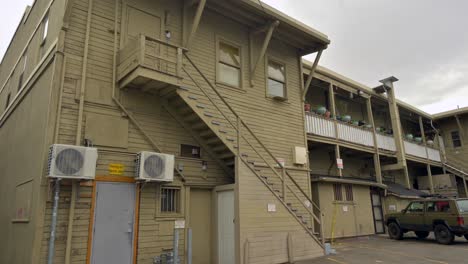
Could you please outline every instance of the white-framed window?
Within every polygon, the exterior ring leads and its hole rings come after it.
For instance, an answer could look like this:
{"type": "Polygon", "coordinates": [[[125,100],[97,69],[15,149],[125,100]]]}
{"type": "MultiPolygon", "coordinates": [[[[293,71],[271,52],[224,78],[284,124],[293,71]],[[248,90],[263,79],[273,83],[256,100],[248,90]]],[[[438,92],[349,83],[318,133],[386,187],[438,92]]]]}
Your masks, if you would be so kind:
{"type": "Polygon", "coordinates": [[[286,72],[286,68],[285,64],[273,59],[269,58],[267,64],[267,96],[271,97],[280,98],[287,98],[286,72]]]}
{"type": "Polygon", "coordinates": [[[231,87],[238,88],[242,88],[242,72],[241,47],[235,44],[222,40],[218,40],[217,59],[217,82],[231,87]]]}

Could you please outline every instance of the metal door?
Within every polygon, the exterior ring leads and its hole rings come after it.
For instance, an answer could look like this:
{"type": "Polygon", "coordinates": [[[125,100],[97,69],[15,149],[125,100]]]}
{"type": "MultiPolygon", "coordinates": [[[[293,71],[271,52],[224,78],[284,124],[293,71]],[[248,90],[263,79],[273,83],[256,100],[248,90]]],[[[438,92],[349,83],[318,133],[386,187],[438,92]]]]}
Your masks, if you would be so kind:
{"type": "Polygon", "coordinates": [[[375,233],[377,234],[381,234],[385,233],[385,226],[383,212],[381,198],[380,194],[376,191],[371,191],[371,198],[373,215],[374,219],[375,233]]]}
{"type": "Polygon", "coordinates": [[[133,234],[136,193],[136,189],[134,184],[124,183],[100,182],[96,184],[96,195],[93,234],[91,264],[131,264],[133,261],[133,248],[134,238],[133,234]]]}
{"type": "Polygon", "coordinates": [[[235,216],[234,209],[234,191],[229,190],[227,191],[223,191],[217,192],[217,208],[218,230],[218,263],[227,264],[235,264],[235,227],[234,220],[235,216]]]}

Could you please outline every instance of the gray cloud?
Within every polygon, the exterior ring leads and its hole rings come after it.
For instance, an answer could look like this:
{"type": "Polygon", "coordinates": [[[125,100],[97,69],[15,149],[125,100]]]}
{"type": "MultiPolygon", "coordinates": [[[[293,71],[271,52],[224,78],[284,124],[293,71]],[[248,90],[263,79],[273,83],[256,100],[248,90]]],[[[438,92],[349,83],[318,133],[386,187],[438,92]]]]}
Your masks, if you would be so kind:
{"type": "Polygon", "coordinates": [[[377,85],[379,79],[393,74],[401,80],[397,85],[397,96],[407,102],[431,112],[438,112],[461,106],[468,106],[468,35],[466,31],[468,20],[466,13],[468,9],[468,1],[458,0],[444,1],[432,0],[322,0],[265,0],[264,2],[274,6],[288,14],[329,35],[332,43],[324,54],[321,64],[353,79],[371,86],[377,85]]]}

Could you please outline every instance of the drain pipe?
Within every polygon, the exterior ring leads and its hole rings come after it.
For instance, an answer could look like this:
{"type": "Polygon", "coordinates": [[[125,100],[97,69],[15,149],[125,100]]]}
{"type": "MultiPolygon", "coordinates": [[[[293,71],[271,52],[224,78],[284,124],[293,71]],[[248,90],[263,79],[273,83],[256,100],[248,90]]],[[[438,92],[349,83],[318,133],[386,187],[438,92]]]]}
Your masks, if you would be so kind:
{"type": "Polygon", "coordinates": [[[51,226],[51,230],[49,242],[49,246],[48,259],[47,263],[49,264],[53,264],[54,255],[55,251],[55,240],[56,232],[57,218],[59,202],[60,187],[60,183],[61,179],[57,178],[55,182],[54,200],[53,204],[52,215],[51,226]]]}

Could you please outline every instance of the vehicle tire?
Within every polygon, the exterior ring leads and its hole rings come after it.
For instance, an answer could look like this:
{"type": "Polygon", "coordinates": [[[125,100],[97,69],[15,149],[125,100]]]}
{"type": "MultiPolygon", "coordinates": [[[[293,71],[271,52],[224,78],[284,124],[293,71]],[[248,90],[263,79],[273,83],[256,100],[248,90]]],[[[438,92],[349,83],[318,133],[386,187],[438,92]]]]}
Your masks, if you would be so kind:
{"type": "Polygon", "coordinates": [[[416,234],[417,238],[423,240],[421,239],[426,239],[429,235],[430,233],[426,231],[415,231],[414,233],[416,234]]]}
{"type": "Polygon", "coordinates": [[[464,239],[468,240],[468,234],[467,234],[463,236],[466,238],[464,239]]]}
{"type": "Polygon", "coordinates": [[[403,232],[398,224],[394,222],[393,222],[388,225],[388,232],[389,236],[391,239],[400,240],[403,238],[403,232]]]}
{"type": "Polygon", "coordinates": [[[451,232],[447,226],[440,224],[435,226],[434,231],[435,236],[438,243],[446,245],[452,244],[455,238],[454,234],[451,232]]]}

